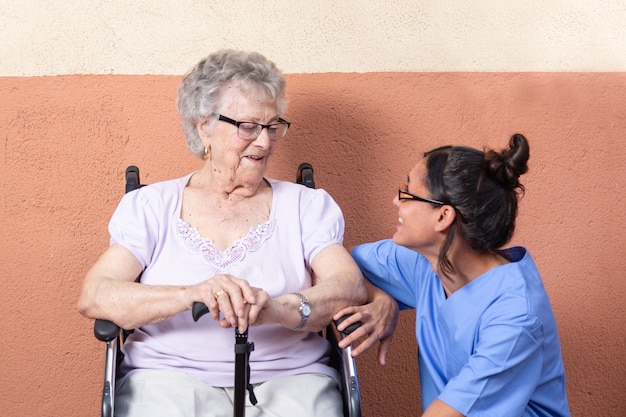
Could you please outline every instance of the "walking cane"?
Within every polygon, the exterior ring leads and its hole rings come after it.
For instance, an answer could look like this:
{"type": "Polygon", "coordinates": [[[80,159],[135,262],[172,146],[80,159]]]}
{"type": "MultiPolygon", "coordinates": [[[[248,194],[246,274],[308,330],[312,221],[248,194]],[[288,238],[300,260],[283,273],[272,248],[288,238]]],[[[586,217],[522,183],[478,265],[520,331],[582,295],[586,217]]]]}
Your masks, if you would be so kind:
{"type": "Polygon", "coordinates": [[[254,349],[254,344],[248,341],[248,331],[241,333],[235,327],[235,370],[234,417],[245,417],[245,391],[248,389],[250,401],[253,405],[257,405],[257,400],[253,391],[253,387],[250,383],[250,373],[249,358],[250,354],[254,349]]]}
{"type": "MultiPolygon", "coordinates": [[[[253,391],[253,387],[250,383],[250,373],[249,358],[250,354],[254,349],[254,344],[248,341],[248,330],[241,333],[235,327],[235,366],[234,399],[234,417],[245,417],[245,391],[248,390],[250,401],[253,405],[257,405],[257,400],[253,391]]],[[[208,308],[204,303],[198,302],[194,302],[192,309],[192,316],[195,322],[205,314],[209,312],[208,308]]]]}

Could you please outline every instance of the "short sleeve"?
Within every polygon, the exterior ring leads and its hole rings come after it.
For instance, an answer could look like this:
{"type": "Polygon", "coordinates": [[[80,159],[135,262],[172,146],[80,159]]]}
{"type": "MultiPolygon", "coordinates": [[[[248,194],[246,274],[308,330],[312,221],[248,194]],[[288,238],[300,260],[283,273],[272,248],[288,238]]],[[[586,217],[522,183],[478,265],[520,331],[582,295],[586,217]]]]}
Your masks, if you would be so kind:
{"type": "Polygon", "coordinates": [[[109,222],[110,244],[117,244],[124,247],[134,254],[144,268],[151,263],[158,234],[158,229],[159,223],[152,206],[149,201],[143,188],[124,194],[109,222]]]}
{"type": "Polygon", "coordinates": [[[300,222],[302,230],[302,237],[304,252],[304,256],[309,266],[317,254],[325,248],[333,244],[343,244],[345,223],[342,211],[338,205],[330,195],[324,189],[309,189],[303,188],[306,192],[304,197],[300,201],[300,222]]]}
{"type": "Polygon", "coordinates": [[[419,286],[424,282],[419,277],[432,271],[426,259],[418,253],[412,250],[396,244],[390,239],[359,245],[352,250],[352,255],[364,275],[372,284],[386,292],[398,302],[400,309],[415,308],[419,293],[419,286]]]}

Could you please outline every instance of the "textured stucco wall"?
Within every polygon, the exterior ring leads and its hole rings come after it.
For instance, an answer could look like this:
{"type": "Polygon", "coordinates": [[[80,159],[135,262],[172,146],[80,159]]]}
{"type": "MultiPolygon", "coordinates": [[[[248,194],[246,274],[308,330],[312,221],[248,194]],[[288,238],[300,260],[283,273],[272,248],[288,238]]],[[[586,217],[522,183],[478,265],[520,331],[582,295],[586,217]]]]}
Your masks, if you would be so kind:
{"type": "MultiPolygon", "coordinates": [[[[573,415],[626,416],[626,355],[625,210],[626,120],[625,7],[619,2],[557,2],[549,7],[540,2],[482,2],[474,8],[462,1],[359,3],[297,5],[284,1],[234,2],[228,12],[222,2],[139,2],[90,6],[77,2],[0,2],[0,210],[0,274],[4,284],[0,296],[0,333],[6,336],[0,348],[0,408],[4,416],[96,416],[102,375],[102,347],[92,336],[91,322],[79,316],[74,307],[85,271],[108,244],[107,221],[123,191],[123,171],[128,164],[139,164],[144,182],[152,182],[185,174],[199,165],[185,148],[173,102],[181,74],[200,57],[221,46],[260,50],[288,72],[292,129],[280,148],[271,175],[292,180],[299,162],[306,160],[315,166],[317,184],[332,193],[347,215],[346,245],[390,236],[397,216],[391,202],[394,191],[422,152],[445,143],[502,147],[516,130],[527,135],[531,144],[530,172],[522,178],[528,191],[521,204],[517,232],[512,243],[530,247],[544,278],[559,324],[573,415]]],[[[365,416],[417,415],[419,400],[412,313],[404,312],[394,342],[388,367],[377,366],[374,350],[359,360],[365,416]]]]}

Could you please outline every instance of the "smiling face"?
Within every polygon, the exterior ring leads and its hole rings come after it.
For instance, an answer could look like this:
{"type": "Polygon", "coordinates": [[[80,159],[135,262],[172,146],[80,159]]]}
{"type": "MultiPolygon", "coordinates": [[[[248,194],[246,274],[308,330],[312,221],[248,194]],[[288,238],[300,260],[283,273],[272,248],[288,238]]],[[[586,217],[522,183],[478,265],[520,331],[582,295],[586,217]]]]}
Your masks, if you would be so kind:
{"type": "MultiPolygon", "coordinates": [[[[242,187],[252,190],[256,188],[266,173],[273,154],[276,148],[277,141],[270,141],[266,127],[255,140],[243,140],[238,137],[238,128],[234,125],[218,120],[215,115],[211,120],[198,125],[199,131],[205,147],[209,150],[209,162],[213,174],[224,186],[233,188],[242,187]]],[[[249,86],[238,83],[223,87],[220,114],[236,121],[245,121],[259,123],[265,125],[277,122],[279,117],[277,105],[262,88],[255,86],[249,86]]]]}
{"type": "MultiPolygon", "coordinates": [[[[395,243],[417,251],[428,257],[430,255],[436,256],[438,252],[444,237],[438,230],[437,225],[441,210],[441,206],[434,207],[431,203],[415,200],[399,200],[397,194],[393,201],[398,210],[398,218],[397,229],[392,238],[395,243]]],[[[408,178],[408,191],[412,194],[423,197],[430,198],[430,192],[426,185],[426,167],[423,159],[410,172],[408,178]]]]}

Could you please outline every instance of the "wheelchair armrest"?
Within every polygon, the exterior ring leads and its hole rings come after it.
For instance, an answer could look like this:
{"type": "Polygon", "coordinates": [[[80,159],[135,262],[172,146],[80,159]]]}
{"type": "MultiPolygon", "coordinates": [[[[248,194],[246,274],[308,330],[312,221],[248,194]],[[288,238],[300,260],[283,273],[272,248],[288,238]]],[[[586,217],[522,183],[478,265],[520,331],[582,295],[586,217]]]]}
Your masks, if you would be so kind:
{"type": "MultiPolygon", "coordinates": [[[[327,329],[327,338],[335,347],[333,350],[335,357],[333,366],[340,371],[341,389],[343,400],[344,417],[361,417],[362,413],[360,391],[356,369],[356,362],[352,355],[352,345],[342,349],[338,347],[336,338],[332,329],[327,329]]],[[[340,337],[346,337],[363,324],[357,321],[342,331],[338,331],[340,337]]],[[[335,328],[349,316],[347,314],[334,322],[335,328]]]]}
{"type": "Polygon", "coordinates": [[[94,334],[97,339],[104,342],[109,342],[118,337],[120,333],[120,327],[111,321],[102,319],[96,319],[94,325],[94,334]]]}
{"type": "Polygon", "coordinates": [[[120,327],[111,321],[102,319],[96,319],[94,325],[94,334],[97,339],[106,343],[105,350],[105,363],[103,387],[102,393],[101,414],[102,417],[113,417],[114,413],[116,376],[118,363],[118,354],[120,338],[120,327]]]}
{"type": "MultiPolygon", "coordinates": [[[[362,325],[363,324],[359,321],[360,322],[356,322],[349,326],[347,328],[339,332],[344,336],[346,336],[350,334],[362,325]]],[[[336,327],[349,317],[349,315],[345,315],[340,318],[339,319],[334,321],[335,327],[336,327]]]]}

